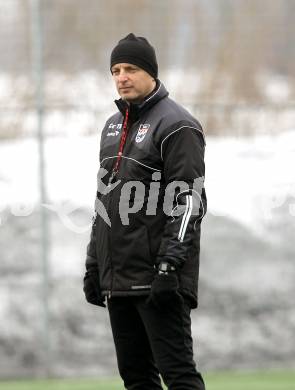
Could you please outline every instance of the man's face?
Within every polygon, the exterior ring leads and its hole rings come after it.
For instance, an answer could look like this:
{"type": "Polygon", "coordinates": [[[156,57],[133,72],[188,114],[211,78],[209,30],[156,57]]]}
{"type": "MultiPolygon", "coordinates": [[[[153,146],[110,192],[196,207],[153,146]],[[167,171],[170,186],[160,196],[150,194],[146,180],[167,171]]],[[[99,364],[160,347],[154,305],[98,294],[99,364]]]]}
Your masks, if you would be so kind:
{"type": "Polygon", "coordinates": [[[114,65],[111,69],[112,75],[116,85],[117,90],[121,98],[129,102],[138,103],[142,101],[155,87],[155,80],[147,72],[140,68],[135,65],[127,63],[119,63],[114,65]]]}

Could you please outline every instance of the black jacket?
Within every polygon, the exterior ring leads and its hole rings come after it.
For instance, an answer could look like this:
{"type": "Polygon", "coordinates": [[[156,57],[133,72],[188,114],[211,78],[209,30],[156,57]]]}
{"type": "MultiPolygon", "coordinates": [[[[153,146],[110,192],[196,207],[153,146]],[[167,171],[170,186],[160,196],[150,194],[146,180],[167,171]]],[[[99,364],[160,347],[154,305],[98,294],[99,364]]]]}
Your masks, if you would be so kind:
{"type": "Polygon", "coordinates": [[[206,211],[206,198],[203,182],[205,173],[204,156],[205,142],[201,125],[189,112],[169,98],[165,86],[158,81],[155,91],[140,105],[129,105],[120,99],[116,101],[119,111],[107,121],[101,135],[100,156],[100,165],[94,222],[92,228],[90,241],[87,250],[86,268],[99,267],[101,294],[114,296],[125,295],[139,295],[148,294],[159,263],[164,260],[176,266],[179,277],[181,292],[191,299],[192,307],[197,307],[200,237],[200,223],[206,211]],[[127,136],[117,172],[113,178],[112,172],[116,165],[126,109],[129,115],[127,136]]]}

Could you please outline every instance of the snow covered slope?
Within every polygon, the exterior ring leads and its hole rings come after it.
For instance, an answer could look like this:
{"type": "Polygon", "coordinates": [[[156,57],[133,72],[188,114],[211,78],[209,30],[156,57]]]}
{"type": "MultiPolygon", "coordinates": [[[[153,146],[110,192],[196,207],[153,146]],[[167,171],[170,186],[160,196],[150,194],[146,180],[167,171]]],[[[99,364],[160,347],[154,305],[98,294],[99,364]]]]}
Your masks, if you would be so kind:
{"type": "MultiPolygon", "coordinates": [[[[208,210],[215,215],[231,217],[253,229],[260,230],[265,221],[271,219],[273,213],[276,208],[282,205],[288,196],[295,197],[295,174],[293,168],[295,161],[295,129],[277,136],[258,136],[254,138],[219,138],[207,137],[206,160],[206,178],[205,183],[208,196],[208,210]]],[[[96,184],[96,175],[99,165],[99,135],[86,137],[51,138],[46,141],[46,172],[49,203],[53,208],[67,213],[67,205],[71,203],[71,207],[93,207],[96,184]]],[[[25,215],[31,213],[38,200],[38,151],[36,141],[31,139],[0,143],[0,210],[9,209],[15,215],[25,215]]],[[[290,211],[295,214],[295,210],[291,206],[290,211]]]]}

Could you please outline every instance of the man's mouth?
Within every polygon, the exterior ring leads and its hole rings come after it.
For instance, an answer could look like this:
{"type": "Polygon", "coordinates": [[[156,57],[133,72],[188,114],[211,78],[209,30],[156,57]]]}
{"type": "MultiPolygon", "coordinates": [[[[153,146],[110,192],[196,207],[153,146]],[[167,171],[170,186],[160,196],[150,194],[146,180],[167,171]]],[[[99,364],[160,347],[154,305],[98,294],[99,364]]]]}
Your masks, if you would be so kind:
{"type": "Polygon", "coordinates": [[[122,87],[118,89],[121,91],[126,91],[131,89],[133,87],[122,87]]]}

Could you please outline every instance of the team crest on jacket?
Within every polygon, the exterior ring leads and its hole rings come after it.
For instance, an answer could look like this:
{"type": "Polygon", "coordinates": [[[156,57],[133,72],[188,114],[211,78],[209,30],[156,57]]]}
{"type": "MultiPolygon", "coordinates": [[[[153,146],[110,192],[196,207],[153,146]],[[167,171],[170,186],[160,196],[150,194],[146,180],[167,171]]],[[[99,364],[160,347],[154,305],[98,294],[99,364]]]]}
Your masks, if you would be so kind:
{"type": "Polygon", "coordinates": [[[150,127],[150,124],[140,124],[140,126],[137,133],[135,140],[137,143],[142,142],[146,134],[150,127]]]}

